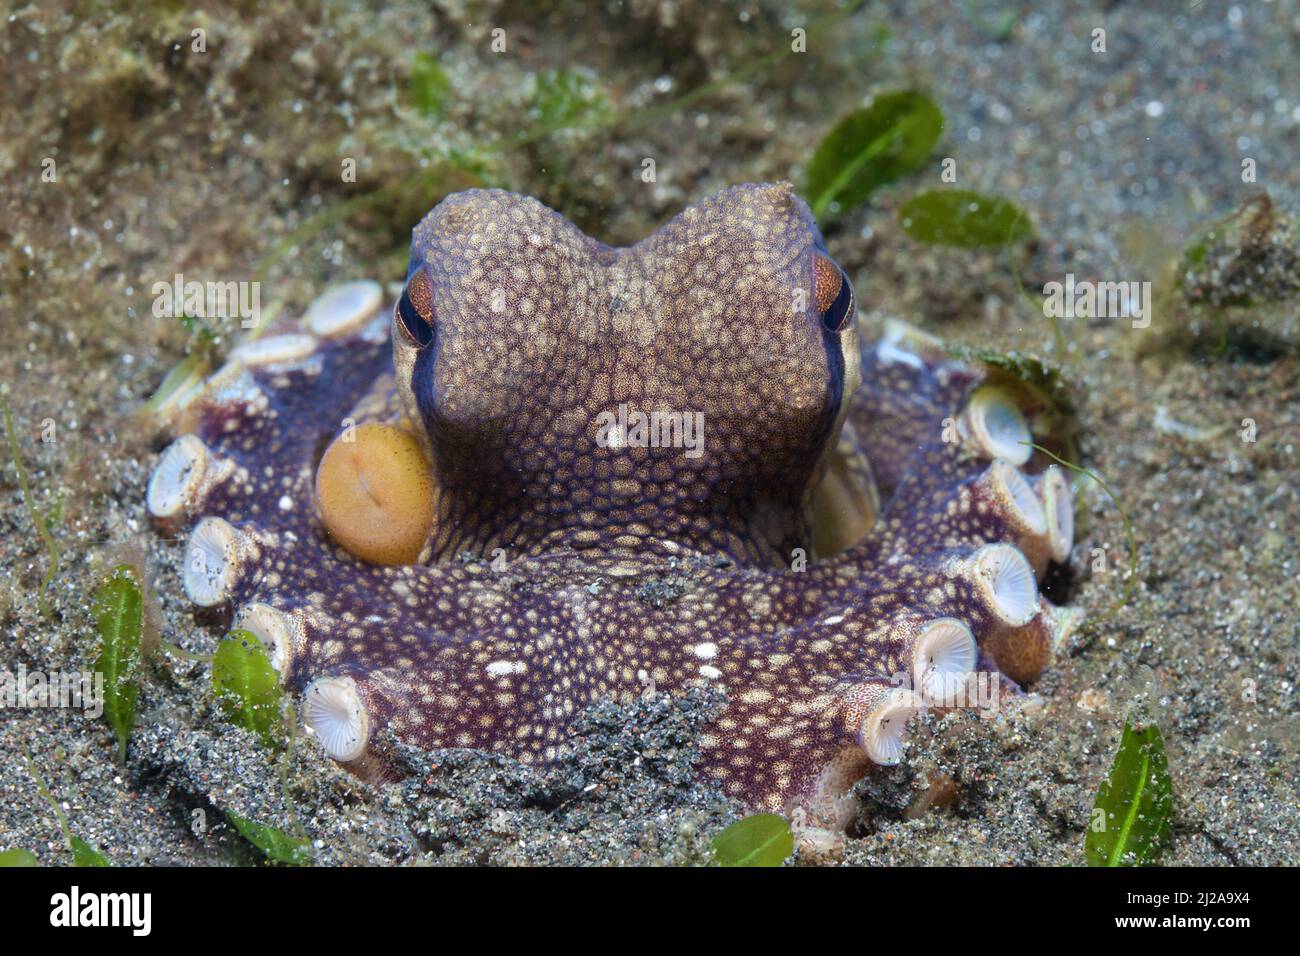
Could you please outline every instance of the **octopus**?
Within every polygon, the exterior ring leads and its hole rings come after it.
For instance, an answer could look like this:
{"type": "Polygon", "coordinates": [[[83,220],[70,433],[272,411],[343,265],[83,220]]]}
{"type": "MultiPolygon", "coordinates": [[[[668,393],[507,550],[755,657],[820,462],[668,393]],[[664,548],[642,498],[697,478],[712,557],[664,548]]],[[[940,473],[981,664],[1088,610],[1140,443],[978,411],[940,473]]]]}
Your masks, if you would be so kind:
{"type": "Polygon", "coordinates": [[[173,440],[161,453],[146,493],[155,522],[185,539],[180,572],[187,599],[258,638],[325,753],[370,780],[394,774],[396,746],[484,749],[542,766],[566,752],[569,722],[592,702],[711,686],[726,696],[700,740],[699,771],[746,805],[842,828],[854,813],[853,785],[875,767],[901,761],[910,720],[928,709],[982,706],[1037,679],[1082,619],[1078,609],[1053,605],[1039,590],[1050,565],[1068,563],[1074,536],[1069,476],[1040,453],[1034,404],[981,362],[958,359],[933,336],[896,321],[867,343],[851,278],[831,257],[810,211],[788,183],[733,186],[689,207],[638,244],[616,249],[593,239],[537,200],[498,190],[471,190],[447,196],[416,226],[402,291],[362,280],[331,289],[299,319],[236,346],[221,369],[173,395],[164,411],[173,440]]]}

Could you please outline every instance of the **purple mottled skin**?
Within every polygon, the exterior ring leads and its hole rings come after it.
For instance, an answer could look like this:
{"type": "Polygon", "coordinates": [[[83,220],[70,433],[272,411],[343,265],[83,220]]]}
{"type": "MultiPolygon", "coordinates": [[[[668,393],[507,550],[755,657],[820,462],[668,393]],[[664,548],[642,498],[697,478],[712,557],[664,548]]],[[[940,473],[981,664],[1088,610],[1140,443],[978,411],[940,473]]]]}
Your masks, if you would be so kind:
{"type": "Polygon", "coordinates": [[[726,691],[727,706],[703,737],[701,770],[750,805],[842,826],[853,808],[849,789],[873,764],[897,761],[903,732],[931,680],[981,670],[1033,679],[1077,618],[1039,598],[1035,580],[1070,551],[1069,486],[1053,468],[1027,477],[1029,432],[1007,393],[986,385],[984,369],[949,360],[927,335],[904,330],[862,349],[851,284],[829,257],[808,209],[787,184],[735,186],[691,207],[636,246],[616,250],[593,240],[535,200],[495,190],[448,196],[415,228],[409,276],[398,307],[302,337],[274,336],[247,350],[173,412],[173,428],[188,432],[150,504],[166,521],[204,519],[186,552],[186,588],[199,603],[227,607],[271,645],[288,688],[325,688],[332,696],[306,718],[330,753],[371,774],[386,768],[385,741],[500,751],[532,764],[556,759],[572,717],[594,700],[711,685],[726,691]],[[434,524],[417,565],[371,566],[331,544],[314,507],[312,477],[323,448],[345,427],[365,420],[397,423],[417,436],[438,488],[434,524]],[[646,447],[603,440],[600,426],[621,408],[703,416],[699,447],[646,447]]]}

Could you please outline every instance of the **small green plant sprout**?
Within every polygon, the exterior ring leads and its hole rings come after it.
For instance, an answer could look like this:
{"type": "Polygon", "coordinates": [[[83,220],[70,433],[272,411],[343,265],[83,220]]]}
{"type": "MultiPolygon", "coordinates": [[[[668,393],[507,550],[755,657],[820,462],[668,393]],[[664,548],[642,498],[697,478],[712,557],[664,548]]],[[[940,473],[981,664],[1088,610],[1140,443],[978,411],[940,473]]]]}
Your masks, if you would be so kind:
{"type": "Polygon", "coordinates": [[[276,862],[292,865],[305,865],[311,863],[310,841],[292,837],[275,828],[255,822],[229,811],[227,817],[238,832],[250,843],[261,851],[267,858],[276,862]]]}
{"type": "Polygon", "coordinates": [[[1138,712],[1126,721],[1119,748],[1108,774],[1097,793],[1085,841],[1085,858],[1091,866],[1130,866],[1148,864],[1170,837],[1173,812],[1173,794],[1162,738],[1158,728],[1138,712]]]}
{"type": "MultiPolygon", "coordinates": [[[[55,812],[59,825],[73,858],[73,866],[78,867],[108,867],[113,864],[107,857],[90,843],[72,833],[65,813],[48,788],[44,779],[37,769],[30,756],[23,750],[23,757],[28,769],[34,780],[40,793],[47,801],[55,812]]],[[[29,865],[27,864],[9,864],[13,865],[29,865]]]]}
{"type": "Polygon", "coordinates": [[[39,862],[33,853],[23,848],[12,848],[0,852],[0,868],[16,868],[35,867],[39,866],[39,862]]]}
{"type": "Polygon", "coordinates": [[[212,687],[226,717],[234,723],[257,734],[268,747],[278,748],[283,724],[283,696],[278,677],[261,642],[248,631],[236,630],[221,641],[212,659],[212,687]]]}
{"type": "Polygon", "coordinates": [[[833,216],[846,213],[863,204],[878,188],[924,167],[942,133],[944,121],[941,110],[928,96],[915,91],[900,91],[877,96],[870,104],[845,116],[819,144],[808,167],[804,192],[810,199],[812,212],[819,220],[826,212],[833,216]]]}
{"type": "Polygon", "coordinates": [[[157,414],[167,407],[170,400],[179,395],[198,387],[211,368],[211,357],[208,353],[196,351],[187,355],[170,370],[153,394],[144,404],[140,410],[145,414],[157,414]]]}
{"type": "Polygon", "coordinates": [[[116,567],[108,579],[95,591],[93,613],[100,644],[100,652],[93,666],[93,671],[104,674],[104,715],[118,740],[117,756],[119,763],[124,760],[133,724],[140,685],[139,664],[143,631],[143,597],[136,570],[126,563],[116,567]]]}
{"type": "Polygon", "coordinates": [[[47,620],[52,620],[53,614],[47,598],[47,592],[52,581],[59,571],[60,563],[58,548],[51,530],[49,518],[40,514],[30,487],[22,460],[17,432],[7,398],[0,393],[0,409],[3,413],[9,449],[13,465],[17,474],[22,495],[34,527],[44,544],[49,556],[49,567],[41,582],[37,597],[42,616],[47,620]]]}
{"type": "Polygon", "coordinates": [[[1007,200],[967,190],[950,189],[924,192],[913,197],[901,206],[898,214],[904,229],[913,238],[924,242],[966,248],[976,248],[1018,241],[1033,235],[1030,220],[1016,205],[1007,200]]]}
{"type": "Polygon", "coordinates": [[[450,80],[434,55],[422,51],[416,53],[412,62],[409,75],[409,92],[412,105],[419,113],[432,119],[441,119],[445,111],[448,97],[453,87],[450,80]]]}
{"type": "Polygon", "coordinates": [[[604,121],[611,113],[608,97],[593,75],[581,71],[562,68],[546,71],[536,74],[526,95],[529,117],[539,130],[551,132],[572,128],[582,128],[597,125],[604,121]]]}
{"type": "Polygon", "coordinates": [[[108,867],[112,865],[106,856],[93,846],[81,838],[71,834],[69,838],[75,867],[108,867]]]}
{"type": "Polygon", "coordinates": [[[724,867],[780,867],[794,850],[794,833],[788,821],[780,815],[765,813],[745,817],[731,824],[712,840],[715,862],[724,867]]]}

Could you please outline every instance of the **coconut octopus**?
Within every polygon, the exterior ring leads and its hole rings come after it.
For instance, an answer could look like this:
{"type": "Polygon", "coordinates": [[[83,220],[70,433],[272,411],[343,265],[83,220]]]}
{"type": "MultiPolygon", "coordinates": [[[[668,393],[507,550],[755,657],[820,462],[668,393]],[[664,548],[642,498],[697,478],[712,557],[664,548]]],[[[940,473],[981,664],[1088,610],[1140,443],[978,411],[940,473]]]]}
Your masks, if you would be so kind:
{"type": "Polygon", "coordinates": [[[687,209],[636,246],[606,247],[536,200],[494,189],[447,196],[414,229],[409,272],[391,312],[377,283],[351,282],[316,300],[299,323],[240,344],[220,371],[173,396],[167,410],[175,440],[162,452],[146,493],[151,515],[173,532],[195,521],[183,551],[183,590],[197,606],[228,609],[235,625],[259,637],[288,689],[301,694],[305,725],[331,757],[372,778],[393,772],[394,739],[426,748],[483,748],[544,765],[566,748],[566,725],[591,701],[715,684],[727,700],[701,740],[701,770],[747,804],[842,828],[853,813],[852,785],[873,766],[899,762],[910,717],[928,707],[956,706],[981,675],[1008,692],[1039,675],[1081,617],[1038,593],[1049,562],[1068,562],[1073,536],[1072,491],[1065,473],[1033,451],[1035,410],[980,363],[956,360],[932,337],[899,323],[862,348],[853,285],[828,253],[808,206],[784,183],[732,187],[687,209]]]}

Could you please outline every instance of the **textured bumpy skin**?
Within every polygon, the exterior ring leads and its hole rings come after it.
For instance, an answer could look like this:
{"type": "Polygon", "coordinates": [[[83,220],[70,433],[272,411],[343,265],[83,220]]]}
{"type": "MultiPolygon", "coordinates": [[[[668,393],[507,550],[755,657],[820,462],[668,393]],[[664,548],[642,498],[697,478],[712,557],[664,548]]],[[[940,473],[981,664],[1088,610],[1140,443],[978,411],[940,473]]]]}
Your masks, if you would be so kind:
{"type": "Polygon", "coordinates": [[[568,720],[592,700],[710,684],[724,688],[729,704],[704,738],[704,770],[753,806],[786,812],[800,806],[819,822],[842,826],[852,806],[848,789],[874,763],[896,762],[907,721],[921,707],[970,703],[949,692],[983,672],[1004,689],[1037,676],[1078,618],[1039,597],[1036,578],[1071,550],[1069,483],[1052,467],[1028,478],[1030,432],[1009,394],[984,383],[984,370],[948,360],[929,337],[902,327],[860,350],[851,289],[828,257],[808,209],[787,184],[736,186],[690,208],[633,248],[609,249],[534,200],[494,190],[448,196],[416,227],[405,294],[395,311],[382,310],[378,286],[356,282],[316,302],[300,327],[243,345],[216,376],[175,397],[166,411],[179,437],[162,456],[149,490],[149,507],[165,527],[194,522],[182,561],[186,590],[196,603],[225,609],[267,643],[288,687],[303,691],[305,721],[331,755],[369,774],[385,772],[385,740],[499,750],[531,763],[550,761],[565,745],[568,720]],[[428,458],[437,506],[419,564],[368,565],[334,544],[313,498],[313,477],[326,445],[371,420],[412,431],[428,458]],[[703,424],[695,444],[601,440],[619,412],[671,413],[703,424]],[[835,526],[872,517],[871,530],[834,555],[814,552],[814,517],[835,526]]]}
{"type": "Polygon", "coordinates": [[[695,205],[634,248],[615,251],[587,237],[538,201],[495,191],[471,191],[446,198],[414,231],[412,270],[427,270],[435,305],[436,337],[425,349],[395,347],[409,417],[429,437],[436,478],[445,492],[433,544],[434,558],[504,546],[513,554],[611,546],[631,556],[665,539],[695,550],[728,553],[748,563],[785,566],[791,549],[807,542],[806,506],[814,463],[836,424],[846,384],[845,347],[853,344],[823,330],[809,297],[816,225],[787,187],[741,188],[695,205]],[[620,405],[644,412],[703,413],[707,436],[700,455],[687,456],[682,448],[599,447],[597,414],[617,415],[620,405]]]}

